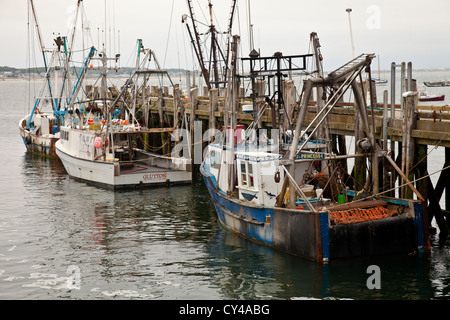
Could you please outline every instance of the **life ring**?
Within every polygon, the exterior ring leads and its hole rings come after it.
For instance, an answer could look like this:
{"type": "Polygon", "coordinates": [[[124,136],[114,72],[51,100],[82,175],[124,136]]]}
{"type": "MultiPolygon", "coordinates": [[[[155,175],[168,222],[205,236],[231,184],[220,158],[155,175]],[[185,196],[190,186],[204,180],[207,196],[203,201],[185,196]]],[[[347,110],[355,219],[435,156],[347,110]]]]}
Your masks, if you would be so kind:
{"type": "Polygon", "coordinates": [[[99,136],[97,136],[96,138],[95,136],[94,143],[94,147],[97,149],[101,148],[103,143],[102,140],[103,139],[99,136]]]}
{"type": "MultiPolygon", "coordinates": [[[[102,137],[98,136],[96,138],[95,136],[94,142],[94,146],[96,149],[100,149],[103,145],[103,141],[102,137]]],[[[105,147],[108,147],[109,143],[109,139],[106,139],[105,143],[105,147]]]]}

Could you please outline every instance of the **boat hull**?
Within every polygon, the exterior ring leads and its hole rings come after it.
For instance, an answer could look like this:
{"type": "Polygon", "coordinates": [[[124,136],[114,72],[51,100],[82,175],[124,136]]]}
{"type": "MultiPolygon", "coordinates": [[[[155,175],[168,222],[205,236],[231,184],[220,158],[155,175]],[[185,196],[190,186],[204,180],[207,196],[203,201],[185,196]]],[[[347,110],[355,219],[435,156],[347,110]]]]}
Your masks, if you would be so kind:
{"type": "Polygon", "coordinates": [[[26,122],[28,117],[22,119],[19,123],[19,127],[20,135],[26,148],[28,152],[39,155],[40,156],[57,159],[56,149],[55,145],[59,138],[59,134],[48,133],[42,134],[36,134],[36,133],[26,129],[26,122]]]}
{"type": "Polygon", "coordinates": [[[429,87],[441,87],[450,86],[450,81],[425,81],[424,84],[425,85],[429,87]]]}
{"type": "Polygon", "coordinates": [[[171,170],[154,167],[135,166],[122,171],[119,163],[111,161],[93,161],[81,159],[70,155],[56,148],[56,152],[63,164],[69,176],[77,180],[108,189],[119,189],[143,187],[150,187],[167,185],[191,183],[192,179],[192,173],[184,170],[171,170]]]}
{"type": "Polygon", "coordinates": [[[419,98],[419,101],[423,102],[440,101],[444,101],[445,99],[445,95],[440,95],[442,96],[429,97],[423,98],[419,98]]]}
{"type": "Polygon", "coordinates": [[[201,167],[201,172],[212,199],[221,226],[243,237],[288,253],[296,255],[318,262],[326,263],[330,260],[355,257],[362,257],[393,254],[409,254],[413,252],[422,252],[425,247],[425,239],[421,206],[420,202],[410,202],[414,216],[400,215],[380,220],[342,225],[330,225],[330,212],[312,212],[280,208],[259,206],[231,197],[216,189],[213,176],[208,175],[201,167]]]}

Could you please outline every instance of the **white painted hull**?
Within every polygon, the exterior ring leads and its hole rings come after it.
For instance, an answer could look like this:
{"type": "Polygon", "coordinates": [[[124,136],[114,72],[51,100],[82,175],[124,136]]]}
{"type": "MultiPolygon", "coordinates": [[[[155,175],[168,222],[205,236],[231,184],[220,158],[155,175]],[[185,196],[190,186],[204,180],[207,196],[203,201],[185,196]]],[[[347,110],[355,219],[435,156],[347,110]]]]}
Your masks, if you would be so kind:
{"type": "Polygon", "coordinates": [[[185,170],[173,170],[139,164],[134,165],[130,168],[120,168],[120,163],[117,161],[98,161],[86,160],[72,156],[62,151],[56,144],[56,152],[70,177],[96,185],[111,189],[142,187],[147,187],[161,185],[188,183],[192,182],[192,173],[185,170]]]}
{"type": "Polygon", "coordinates": [[[24,143],[26,147],[29,152],[41,155],[46,157],[57,158],[55,150],[55,144],[59,137],[59,132],[55,134],[49,133],[40,134],[42,133],[37,134],[33,131],[27,130],[25,127],[28,120],[29,116],[27,116],[19,121],[19,128],[20,134],[24,143]]]}

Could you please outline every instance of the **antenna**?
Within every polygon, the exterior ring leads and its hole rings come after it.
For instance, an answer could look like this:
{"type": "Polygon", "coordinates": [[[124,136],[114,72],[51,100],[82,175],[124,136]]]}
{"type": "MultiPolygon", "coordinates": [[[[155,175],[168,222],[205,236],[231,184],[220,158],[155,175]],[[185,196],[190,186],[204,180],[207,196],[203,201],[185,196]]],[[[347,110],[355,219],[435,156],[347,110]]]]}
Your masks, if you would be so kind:
{"type": "Polygon", "coordinates": [[[192,47],[194,50],[202,72],[203,77],[209,90],[213,87],[218,88],[222,85],[226,87],[230,50],[230,41],[233,19],[237,0],[232,0],[227,32],[218,32],[214,24],[213,17],[213,6],[211,0],[208,1],[209,11],[210,16],[208,33],[211,37],[210,42],[209,60],[206,61],[202,50],[197,26],[197,22],[194,16],[194,11],[191,0],[187,0],[188,7],[190,12],[190,16],[193,28],[193,35],[191,32],[187,19],[188,15],[182,15],[182,23],[186,23],[187,30],[191,39],[192,47]],[[226,48],[225,46],[226,52],[222,50],[221,46],[219,45],[218,36],[220,34],[227,34],[226,48]],[[208,70],[205,66],[205,63],[208,63],[208,70]]]}
{"type": "Polygon", "coordinates": [[[348,12],[349,23],[350,31],[351,42],[352,50],[352,58],[355,58],[355,50],[353,42],[352,27],[351,22],[351,18],[350,14],[352,11],[352,9],[347,7],[346,12],[348,12]]]}
{"type": "Polygon", "coordinates": [[[251,52],[254,48],[253,30],[253,26],[251,20],[251,13],[250,8],[251,8],[250,4],[250,0],[248,0],[248,8],[249,24],[249,28],[250,46],[250,50],[251,52]]]}

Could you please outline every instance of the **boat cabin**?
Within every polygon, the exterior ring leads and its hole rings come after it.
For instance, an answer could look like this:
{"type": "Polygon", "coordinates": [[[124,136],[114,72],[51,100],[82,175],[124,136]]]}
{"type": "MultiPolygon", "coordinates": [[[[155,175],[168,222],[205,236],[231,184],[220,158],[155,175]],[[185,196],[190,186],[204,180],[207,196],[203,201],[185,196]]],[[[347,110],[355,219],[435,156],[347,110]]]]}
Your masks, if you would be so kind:
{"type": "Polygon", "coordinates": [[[239,191],[239,199],[246,200],[261,205],[274,206],[276,201],[276,197],[281,191],[284,175],[284,171],[279,161],[282,157],[278,154],[262,152],[236,152],[237,170],[237,187],[239,191]]]}

